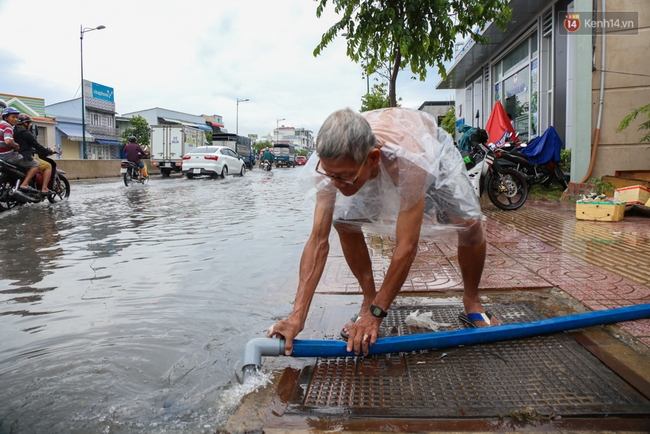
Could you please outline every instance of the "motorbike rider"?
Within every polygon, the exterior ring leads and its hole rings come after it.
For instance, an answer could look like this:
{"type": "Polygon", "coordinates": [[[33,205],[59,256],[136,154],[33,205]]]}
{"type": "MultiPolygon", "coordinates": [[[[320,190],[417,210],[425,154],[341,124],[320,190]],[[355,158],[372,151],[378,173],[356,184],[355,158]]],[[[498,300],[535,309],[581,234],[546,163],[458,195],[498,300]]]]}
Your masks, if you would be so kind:
{"type": "Polygon", "coordinates": [[[14,139],[19,146],[19,152],[27,162],[33,160],[38,163],[38,171],[43,172],[43,176],[41,188],[41,194],[47,194],[51,193],[48,187],[52,173],[52,165],[48,162],[43,160],[38,157],[34,156],[35,150],[37,155],[45,157],[57,152],[40,144],[31,132],[31,127],[33,123],[33,119],[27,114],[19,114],[18,121],[14,131],[14,139]]]}
{"type": "Polygon", "coordinates": [[[140,177],[145,178],[144,168],[144,164],[140,158],[146,156],[145,151],[137,144],[135,135],[128,138],[129,142],[124,148],[124,152],[126,156],[127,161],[131,162],[137,165],[140,169],[140,177]]]}
{"type": "Polygon", "coordinates": [[[269,166],[269,168],[271,167],[273,162],[274,162],[274,155],[268,147],[263,154],[262,159],[263,162],[268,162],[269,166]]]}
{"type": "Polygon", "coordinates": [[[27,161],[18,151],[20,148],[19,144],[14,140],[14,126],[18,123],[19,117],[19,111],[12,107],[8,107],[2,110],[2,120],[0,123],[0,130],[3,140],[0,144],[0,160],[27,170],[26,175],[19,187],[20,190],[35,192],[39,191],[28,186],[31,180],[37,172],[39,163],[33,160],[27,161]]]}

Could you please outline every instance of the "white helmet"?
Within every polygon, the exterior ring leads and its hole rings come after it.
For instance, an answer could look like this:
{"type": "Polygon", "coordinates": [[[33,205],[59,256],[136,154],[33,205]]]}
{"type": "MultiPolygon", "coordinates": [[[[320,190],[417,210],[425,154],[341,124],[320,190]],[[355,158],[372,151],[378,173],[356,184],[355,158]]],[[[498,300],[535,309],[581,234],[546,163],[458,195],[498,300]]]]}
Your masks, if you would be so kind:
{"type": "Polygon", "coordinates": [[[1,99],[0,100],[0,110],[2,110],[8,107],[5,101],[1,99]]]}

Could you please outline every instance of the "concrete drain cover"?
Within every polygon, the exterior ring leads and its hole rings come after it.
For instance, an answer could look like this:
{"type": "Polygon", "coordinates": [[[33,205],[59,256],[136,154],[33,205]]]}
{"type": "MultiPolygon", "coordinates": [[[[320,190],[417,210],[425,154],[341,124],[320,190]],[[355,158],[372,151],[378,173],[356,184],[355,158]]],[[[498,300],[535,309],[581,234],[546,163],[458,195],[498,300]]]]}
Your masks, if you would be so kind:
{"type": "MultiPolygon", "coordinates": [[[[439,350],[381,355],[365,358],[322,358],[303,370],[284,414],[346,415],[388,417],[493,417],[506,416],[513,410],[530,408],[543,415],[580,416],[617,415],[637,415],[650,413],[650,402],[565,333],[546,336],[439,350]]],[[[391,309],[381,328],[382,336],[428,332],[404,325],[405,316],[417,309],[432,312],[433,321],[453,324],[450,329],[464,327],[457,318],[459,306],[419,307],[391,309]]],[[[498,316],[503,323],[528,322],[546,318],[529,303],[490,305],[489,310],[498,316]]]]}

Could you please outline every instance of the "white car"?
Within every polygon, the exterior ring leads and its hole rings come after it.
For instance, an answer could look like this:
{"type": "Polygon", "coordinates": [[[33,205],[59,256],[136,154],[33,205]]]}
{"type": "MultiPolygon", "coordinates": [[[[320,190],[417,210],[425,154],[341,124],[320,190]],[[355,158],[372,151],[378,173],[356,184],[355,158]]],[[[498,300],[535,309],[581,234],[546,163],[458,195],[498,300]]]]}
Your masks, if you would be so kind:
{"type": "Polygon", "coordinates": [[[245,163],[241,156],[237,155],[232,149],[224,146],[201,146],[193,149],[183,157],[182,166],[182,172],[189,180],[196,176],[206,175],[215,178],[219,176],[223,178],[229,174],[235,174],[244,175],[245,167],[245,163]]]}

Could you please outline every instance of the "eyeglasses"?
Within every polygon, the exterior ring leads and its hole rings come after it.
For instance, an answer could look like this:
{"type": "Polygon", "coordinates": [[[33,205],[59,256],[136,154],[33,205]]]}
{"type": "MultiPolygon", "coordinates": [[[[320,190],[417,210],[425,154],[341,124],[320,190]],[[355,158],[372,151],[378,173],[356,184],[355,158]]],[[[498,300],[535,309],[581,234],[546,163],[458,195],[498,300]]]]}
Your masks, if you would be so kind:
{"type": "Polygon", "coordinates": [[[319,170],[320,166],[320,159],[318,162],[315,171],[320,174],[329,178],[334,181],[350,185],[354,185],[356,182],[365,164],[370,153],[368,153],[364,159],[355,177],[351,180],[346,180],[336,176],[330,175],[326,173],[321,170],[319,170]]]}

